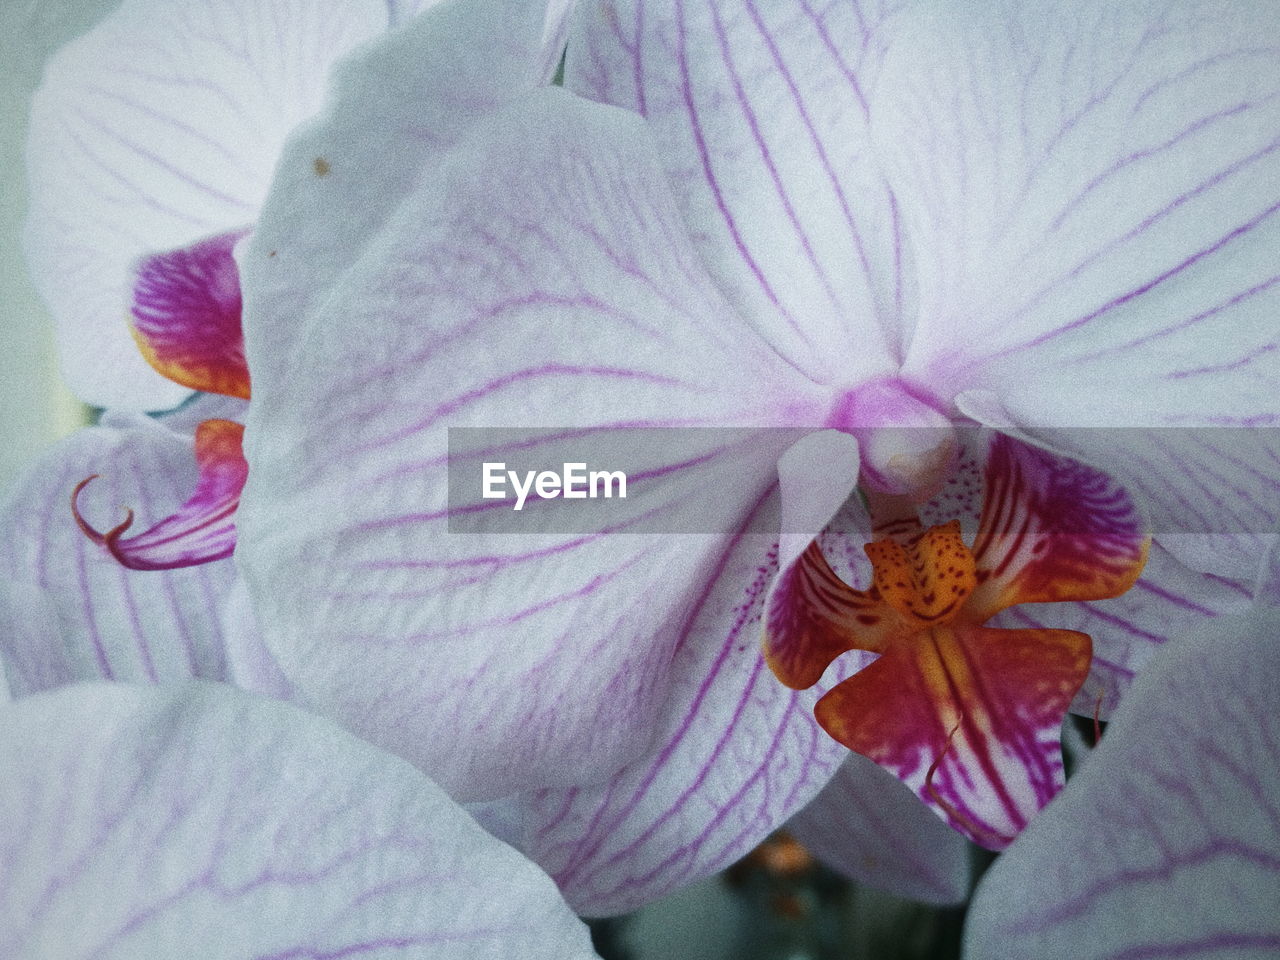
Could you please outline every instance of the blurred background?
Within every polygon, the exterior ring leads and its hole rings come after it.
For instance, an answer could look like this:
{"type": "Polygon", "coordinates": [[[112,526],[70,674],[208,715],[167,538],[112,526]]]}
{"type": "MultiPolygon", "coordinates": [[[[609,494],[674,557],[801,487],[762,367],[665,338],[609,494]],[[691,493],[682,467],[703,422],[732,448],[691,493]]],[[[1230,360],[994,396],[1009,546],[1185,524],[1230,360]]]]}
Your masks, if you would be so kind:
{"type": "MultiPolygon", "coordinates": [[[[719,876],[688,887],[627,917],[592,923],[594,941],[602,960],[959,960],[965,906],[941,908],[916,903],[852,883],[824,867],[782,830],[719,876]]],[[[990,855],[973,847],[978,871],[990,862],[990,855]]]]}

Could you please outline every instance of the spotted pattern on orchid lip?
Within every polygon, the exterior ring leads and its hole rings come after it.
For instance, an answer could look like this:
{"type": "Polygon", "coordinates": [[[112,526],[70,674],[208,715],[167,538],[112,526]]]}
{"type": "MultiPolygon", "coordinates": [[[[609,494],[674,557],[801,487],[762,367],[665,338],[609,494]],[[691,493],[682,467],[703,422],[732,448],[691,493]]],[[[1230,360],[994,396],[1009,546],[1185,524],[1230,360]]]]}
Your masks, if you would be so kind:
{"type": "Polygon", "coordinates": [[[854,649],[878,653],[878,659],[825,694],[814,711],[821,725],[838,741],[889,769],[955,828],[992,850],[1005,847],[1064,783],[1059,731],[1064,714],[1088,674],[1093,650],[1088,634],[1056,629],[1006,630],[983,626],[997,612],[1019,603],[1110,598],[1130,588],[1143,568],[1150,538],[1129,495],[1106,474],[995,434],[988,440],[984,465],[982,506],[973,547],[965,543],[958,518],[928,528],[900,508],[877,524],[873,503],[874,541],[864,547],[874,572],[870,588],[856,591],[833,573],[816,541],[778,576],[766,615],[765,656],[778,678],[792,687],[810,687],[837,656],[854,649]]]}

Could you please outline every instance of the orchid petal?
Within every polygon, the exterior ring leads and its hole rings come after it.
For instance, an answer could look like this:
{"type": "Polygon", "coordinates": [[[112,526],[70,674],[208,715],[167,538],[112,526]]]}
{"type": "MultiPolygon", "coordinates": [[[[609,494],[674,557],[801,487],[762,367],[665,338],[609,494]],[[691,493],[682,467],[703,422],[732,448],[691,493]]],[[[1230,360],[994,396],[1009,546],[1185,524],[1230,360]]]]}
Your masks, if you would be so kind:
{"type": "Polygon", "coordinates": [[[1068,706],[1087,674],[1090,657],[1088,636],[1064,630],[998,630],[959,625],[934,628],[910,643],[893,644],[880,658],[837,686],[817,704],[817,719],[834,738],[891,771],[956,829],[987,848],[1002,849],[1061,788],[1063,777],[1059,731],[1068,706]]]}
{"type": "Polygon", "coordinates": [[[906,278],[908,254],[894,199],[871,154],[865,88],[876,71],[879,50],[874,35],[888,11],[864,11],[859,4],[830,5],[820,13],[808,4],[628,2],[582,6],[567,51],[565,87],[590,98],[636,111],[649,121],[699,254],[736,309],[780,353],[820,381],[855,384],[893,370],[902,346],[901,318],[910,314],[913,295],[906,278]]]}
{"type": "Polygon", "coordinates": [[[1280,950],[1280,918],[1274,908],[1280,893],[1280,718],[1275,709],[1275,692],[1280,686],[1280,614],[1261,607],[1246,617],[1224,619],[1169,644],[1138,678],[1101,741],[1060,796],[997,861],[980,884],[969,913],[966,956],[978,960],[1028,955],[1048,960],[1125,957],[1270,958],[1280,950]]]}
{"type": "Polygon", "coordinates": [[[365,0],[336,5],[315,0],[201,0],[176,6],[163,0],[127,0],[113,14],[52,58],[34,101],[27,154],[31,202],[24,243],[35,282],[55,316],[66,379],[78,396],[90,404],[148,410],[173,406],[189,394],[152,371],[139,355],[126,327],[130,266],[143,254],[179,247],[252,221],[265,194],[281,145],[288,131],[319,108],[328,66],[354,47],[387,28],[386,4],[365,0]]]}
{"type": "Polygon", "coordinates": [[[70,436],[38,463],[18,487],[3,519],[3,616],[0,643],[15,696],[81,680],[107,679],[158,682],[196,677],[223,679],[225,666],[218,612],[233,577],[233,566],[225,560],[193,568],[144,573],[129,571],[77,529],[69,504],[75,485],[94,472],[101,476],[81,498],[81,508],[89,518],[119,517],[130,508],[145,526],[171,512],[196,482],[190,440],[146,417],[115,418],[118,426],[89,428],[70,436]]]}
{"type": "Polygon", "coordinates": [[[227,665],[227,680],[238,688],[262,694],[276,699],[289,700],[294,698],[294,690],[267,647],[254,613],[248,589],[243,579],[237,578],[227,593],[222,610],[222,627],[227,665]]]}
{"type": "MultiPolygon", "coordinates": [[[[246,452],[252,467],[242,503],[238,557],[272,654],[306,703],[341,718],[365,737],[420,764],[459,797],[471,801],[606,776],[649,749],[679,636],[734,530],[772,488],[778,455],[795,439],[785,431],[671,431],[671,443],[629,445],[612,466],[645,481],[645,496],[619,503],[613,521],[569,535],[573,502],[543,500],[513,537],[510,501],[450,500],[445,464],[476,469],[502,451],[504,440],[467,433],[450,452],[447,428],[549,428],[536,435],[507,431],[505,441],[546,465],[581,459],[572,452],[632,428],[812,423],[829,402],[740,325],[696,262],[639,119],[550,89],[527,92],[522,73],[507,65],[509,107],[482,91],[480,109],[466,111],[452,79],[426,54],[444,15],[485,8],[462,5],[432,10],[351,65],[345,78],[399,76],[399,86],[361,86],[383,100],[349,99],[340,89],[328,117],[288,150],[286,169],[332,138],[331,177],[281,178],[241,263],[254,387],[246,452]],[[321,197],[337,212],[382,189],[401,200],[384,221],[363,213],[364,240],[353,249],[329,246],[332,218],[296,219],[321,197]],[[379,171],[389,139],[450,104],[449,133],[411,146],[419,164],[410,181],[396,158],[379,171]],[[647,515],[687,518],[658,536],[608,537],[606,530],[639,529],[647,515]],[[497,526],[449,536],[450,515],[497,526]],[[301,331],[275,350],[281,330],[301,331]]],[[[473,62],[463,78],[488,68],[473,62]]]]}
{"type": "MultiPolygon", "coordinates": [[[[716,872],[747,854],[817,793],[848,753],[819,729],[812,715],[815,693],[795,693],[779,685],[762,662],[756,642],[767,588],[776,571],[773,542],[753,533],[738,538],[724,557],[714,581],[679,640],[672,669],[672,691],[660,719],[656,750],[600,784],[546,791],[519,799],[523,839],[516,845],[553,875],[574,910],[591,915],[622,913],[716,872]]],[[[777,520],[777,500],[763,508],[777,520]]]]}
{"type": "Polygon", "coordinates": [[[1260,575],[1259,558],[1268,555],[1280,541],[1280,535],[1273,533],[1259,533],[1179,534],[1156,535],[1156,540],[1189,568],[1238,584],[1255,583],[1260,575]]]}
{"type": "Polygon", "coordinates": [[[105,960],[157,960],[197,954],[204,959],[375,956],[390,958],[594,958],[586,928],[572,916],[546,876],[483,831],[423,775],[319,718],[218,685],[191,685],[161,690],[105,686],[69,688],[1,708],[0,855],[6,882],[0,886],[0,953],[7,957],[99,957],[105,960]]]}
{"type": "Polygon", "coordinates": [[[787,829],[822,862],[854,880],[909,899],[937,904],[952,904],[964,901],[972,885],[973,869],[970,846],[960,834],[948,827],[891,774],[865,757],[851,753],[821,793],[787,824],[787,829]]]}
{"type": "Polygon", "coordinates": [[[97,476],[93,475],[81,481],[72,492],[72,510],[79,527],[91,540],[103,546],[121,565],[134,570],[165,570],[205,563],[229,557],[234,550],[236,539],[235,515],[247,474],[247,466],[242,451],[243,425],[229,420],[209,420],[200,424],[194,436],[194,455],[199,474],[194,491],[178,511],[132,537],[122,537],[133,524],[134,516],[130,508],[125,520],[105,533],[100,533],[84,519],[78,503],[82,492],[97,476]]]}
{"type": "Polygon", "coordinates": [[[1142,518],[1126,490],[1103,472],[997,434],[991,437],[985,467],[984,500],[974,548],[979,584],[967,606],[979,621],[1016,604],[1072,600],[1095,600],[1122,595],[1137,579],[1145,563],[1149,541],[1142,518]]]}
{"type": "Polygon", "coordinates": [[[132,308],[134,336],[145,359],[161,375],[191,389],[249,399],[250,390],[241,323],[241,296],[238,271],[231,251],[248,231],[237,229],[173,251],[145,257],[135,269],[132,308]]]}
{"type": "Polygon", "coordinates": [[[1080,715],[1108,719],[1145,665],[1170,638],[1202,630],[1221,617],[1244,613],[1252,601],[1252,590],[1187,568],[1158,543],[1153,543],[1141,576],[1124,595],[1110,599],[1086,602],[1017,605],[998,614],[990,622],[990,626],[1023,629],[1061,628],[1085,633],[1092,639],[1093,657],[1089,675],[1070,708],[1080,715]]]}
{"type": "MultiPolygon", "coordinates": [[[[468,133],[477,120],[536,85],[541,6],[524,0],[479,0],[434,4],[366,52],[354,54],[334,68],[322,121],[300,129],[288,142],[276,168],[270,204],[254,233],[258,258],[290,258],[279,271],[264,270],[252,262],[254,327],[246,333],[253,341],[255,390],[290,387],[277,371],[295,347],[292,317],[304,317],[336,279],[325,270],[356,255],[420,183],[424,169],[468,133]],[[299,271],[323,264],[306,282],[297,283],[299,271]]],[[[244,246],[237,248],[242,275],[246,275],[244,246]]]]}
{"type": "MultiPolygon", "coordinates": [[[[1041,0],[1012,6],[922,4],[893,23],[871,107],[873,141],[917,255],[920,315],[904,365],[905,374],[951,394],[983,387],[998,393],[1019,424],[1034,426],[1174,426],[1272,423],[1280,414],[1272,384],[1280,370],[1275,320],[1280,293],[1274,250],[1280,245],[1280,63],[1274,17],[1265,4],[1231,4],[1209,9],[1190,0],[1153,7],[1041,0]]],[[[1254,487],[1274,495],[1274,481],[1258,480],[1254,487]]]]}

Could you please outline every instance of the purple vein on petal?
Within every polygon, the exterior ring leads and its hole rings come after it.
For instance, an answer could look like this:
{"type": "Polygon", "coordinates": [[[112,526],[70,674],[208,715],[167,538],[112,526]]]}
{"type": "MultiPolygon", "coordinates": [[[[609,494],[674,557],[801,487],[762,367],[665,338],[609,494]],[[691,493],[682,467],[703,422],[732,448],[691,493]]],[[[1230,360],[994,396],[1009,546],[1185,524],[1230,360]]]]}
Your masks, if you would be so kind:
{"type": "MultiPolygon", "coordinates": [[[[1157,146],[1138,151],[1114,162],[1108,169],[1097,175],[1076,194],[1068,204],[1064,206],[1047,228],[1050,233],[1058,231],[1067,218],[1080,207],[1088,195],[1126,168],[1140,161],[1167,151],[1204,129],[1224,120],[1232,118],[1258,106],[1257,102],[1238,104],[1201,118],[1188,126],[1176,135],[1157,146]]],[[[1266,100],[1277,99],[1274,95],[1266,100]]]]}
{"type": "MultiPolygon", "coordinates": [[[[723,61],[742,115],[747,123],[761,160],[767,170],[775,192],[782,205],[793,233],[799,240],[809,262],[818,276],[828,299],[835,306],[839,301],[829,277],[817,258],[807,234],[799,222],[799,218],[760,126],[758,118],[734,63],[728,37],[718,8],[712,5],[712,20],[723,61]]],[[[803,102],[796,92],[792,78],[786,71],[766,30],[761,24],[752,4],[748,4],[748,9],[790,90],[798,112],[810,131],[820,156],[825,160],[804,109],[803,102]]],[[[865,254],[859,242],[859,253],[865,265],[865,254]]]]}
{"type": "MultiPolygon", "coordinates": [[[[171,575],[165,574],[160,578],[172,617],[172,622],[181,641],[190,675],[194,677],[202,675],[188,618],[190,597],[181,597],[171,575]]],[[[134,463],[133,475],[138,478],[139,493],[144,503],[162,502],[153,487],[158,478],[157,473],[146,469],[139,463],[134,463]]],[[[119,568],[118,575],[122,581],[122,588],[127,591],[132,586],[151,586],[151,581],[143,585],[124,568],[119,568]]],[[[170,471],[165,471],[164,479],[169,490],[177,489],[178,483],[170,471]]],[[[147,651],[147,668],[152,680],[157,680],[147,651]]],[[[137,631],[141,644],[146,633],[138,622],[137,631]]],[[[214,606],[205,606],[206,611],[213,610],[214,606]]]]}
{"type": "Polygon", "coordinates": [[[208,230],[209,224],[205,219],[164,205],[157,201],[151,192],[125,177],[117,171],[95,151],[88,144],[79,134],[72,131],[63,120],[62,125],[67,135],[86,156],[90,158],[97,167],[133,196],[130,202],[138,202],[151,209],[191,224],[202,230],[208,230]]]}
{"type": "Polygon", "coordinates": [[[84,619],[97,663],[102,677],[107,680],[114,680],[115,676],[106,653],[102,637],[97,625],[97,621],[88,574],[88,542],[78,542],[74,548],[76,557],[77,583],[80,593],[84,619]]]}
{"type": "Polygon", "coordinates": [[[1148,592],[1180,607],[1208,616],[1217,616],[1216,611],[1197,603],[1186,597],[1171,592],[1162,588],[1146,579],[1139,577],[1133,587],[1138,590],[1148,592]]]}
{"type": "MultiPolygon", "coordinates": [[[[1245,368],[1261,358],[1276,351],[1280,346],[1275,343],[1268,343],[1254,349],[1235,360],[1168,372],[1163,377],[1169,380],[1182,380],[1197,376],[1210,375],[1228,372],[1245,368]]],[[[1280,281],[1280,276],[1275,279],[1280,281]]]]}
{"type": "MultiPolygon", "coordinates": [[[[814,11],[810,0],[802,0],[801,7],[805,15],[809,19],[827,51],[830,60],[836,65],[852,91],[865,120],[870,120],[870,111],[868,103],[856,73],[844,58],[842,52],[834,42],[829,30],[818,14],[814,11]]],[[[864,45],[868,39],[868,32],[857,2],[853,6],[862,28],[864,45]]],[[[753,14],[758,17],[753,5],[753,14]]]]}
{"type": "MultiPolygon", "coordinates": [[[[635,812],[643,799],[659,780],[661,772],[696,723],[702,707],[737,640],[737,633],[746,621],[745,609],[701,682],[675,734],[662,748],[621,809],[613,811],[609,805],[601,805],[586,835],[595,838],[591,845],[578,847],[577,857],[555,872],[558,880],[580,882],[583,878],[579,873],[582,862],[590,860],[608,840],[614,825],[624,822],[635,812]],[[602,819],[607,810],[610,817],[606,829],[602,819]]],[[[622,859],[675,815],[690,796],[694,795],[711,771],[711,763],[704,763],[697,776],[684,790],[676,802],[667,808],[642,834],[640,838],[615,853],[592,872],[622,859]]],[[[695,621],[697,611],[706,603],[715,584],[728,564],[735,548],[741,541],[741,534],[734,538],[722,553],[679,637],[677,647],[687,642],[695,621]]],[[[739,696],[730,722],[710,752],[713,760],[722,751],[748,700],[747,696],[739,696]]],[[[751,690],[759,673],[758,667],[748,679],[744,689],[751,690]]]]}
{"type": "Polygon", "coordinates": [[[162,76],[141,68],[124,65],[116,65],[110,70],[109,75],[140,80],[165,86],[186,88],[211,94],[221,100],[224,107],[248,122],[253,119],[244,111],[244,104],[233,97],[223,86],[204,77],[188,76],[162,76]]]}
{"type": "MultiPolygon", "coordinates": [[[[1236,294],[1216,305],[1178,323],[1121,345],[1115,349],[1122,350],[1138,347],[1189,328],[1257,295],[1264,293],[1280,282],[1279,274],[1236,294]]],[[[1107,350],[1096,353],[1082,355],[1081,360],[1090,360],[1111,352],[1107,350]]]]}
{"type": "Polygon", "coordinates": [[[144,158],[184,183],[212,198],[237,207],[251,213],[254,207],[243,199],[226,194],[206,182],[196,179],[188,172],[182,170],[152,151],[132,141],[116,130],[82,111],[77,111],[75,115],[87,126],[96,130],[106,138],[144,158]]]}
{"type": "MultiPolygon", "coordinates": [[[[1027,197],[1045,165],[1052,157],[1057,146],[1092,112],[1106,103],[1137,65],[1142,51],[1151,40],[1151,31],[1147,30],[1130,53],[1128,60],[1107,82],[1102,90],[1091,95],[1080,108],[1070,115],[1040,152],[1038,159],[1029,171],[1021,190],[1019,202],[1027,197]]],[[[1070,71],[1071,62],[1078,45],[1073,41],[1062,63],[1063,79],[1061,86],[1064,90],[1069,88],[1067,81],[1070,71]]]]}
{"type": "Polygon", "coordinates": [[[550,363],[539,367],[516,370],[453,397],[439,404],[424,418],[393,433],[370,440],[355,449],[365,452],[394,444],[416,435],[438,423],[442,418],[452,415],[492,395],[513,387],[526,387],[532,381],[565,377],[579,377],[636,381],[649,384],[678,387],[693,386],[677,379],[641,370],[550,363]]]}
{"type": "Polygon", "coordinates": [[[803,329],[784,307],[758,264],[748,249],[726,200],[712,166],[711,155],[694,100],[693,87],[687,45],[686,13],[684,0],[676,0],[677,14],[677,64],[679,69],[680,89],[704,175],[714,198],[716,206],[736,248],[764,294],[786,320],[792,330],[808,343],[803,329]]]}
{"type": "MultiPolygon", "coordinates": [[[[591,580],[579,587],[546,597],[522,609],[485,620],[476,620],[468,624],[465,629],[458,628],[416,633],[400,638],[405,641],[418,642],[466,636],[496,627],[510,627],[538,614],[597,592],[601,587],[623,576],[630,568],[639,565],[645,558],[644,554],[639,554],[612,570],[595,575],[591,580]]],[[[367,637],[370,641],[380,639],[375,637],[367,637]]]]}
{"type": "Polygon", "coordinates": [[[223,158],[219,165],[228,164],[236,169],[241,176],[249,177],[257,175],[255,171],[245,165],[243,154],[231,149],[222,141],[209,135],[197,127],[183,121],[176,116],[156,111],[142,102],[130,96],[102,86],[91,86],[86,91],[87,96],[96,96],[130,108],[138,114],[151,120],[169,127],[199,141],[205,147],[217,152],[223,158]]]}
{"type": "MultiPolygon", "coordinates": [[[[1037,347],[1067,333],[1085,326],[1175,277],[1190,267],[1256,229],[1280,211],[1280,202],[1276,202],[1243,224],[1229,231],[1208,246],[1187,257],[1174,266],[1084,315],[1022,343],[1005,348],[991,356],[1000,357],[1037,347]]],[[[1107,253],[1114,247],[1142,233],[1158,220],[1168,215],[1175,209],[1247,164],[1274,152],[1280,144],[1277,140],[1194,190],[1182,195],[1121,238],[1087,258],[1066,274],[1047,285],[1034,297],[1022,305],[1017,312],[1025,311],[1047,297],[1055,287],[1107,253]]]]}
{"type": "Polygon", "coordinates": [[[1168,87],[1192,77],[1201,72],[1216,67],[1233,60],[1255,57],[1275,59],[1280,49],[1273,47],[1262,47],[1228,51],[1205,58],[1185,68],[1175,75],[1162,79],[1148,88],[1137,98],[1130,114],[1136,117],[1144,108],[1146,101],[1168,87]]]}
{"type": "Polygon", "coordinates": [[[506,314],[532,307],[563,309],[581,308],[597,310],[612,318],[623,320],[629,327],[656,342],[662,342],[667,338],[662,330],[640,319],[627,314],[608,303],[588,294],[568,296],[536,291],[528,294],[498,301],[434,337],[418,337],[420,349],[385,363],[367,369],[362,367],[360,375],[344,383],[335,383],[331,388],[336,395],[367,389],[370,378],[391,378],[407,369],[416,369],[427,363],[447,347],[470,342],[482,324],[494,321],[502,322],[506,314]]]}
{"type": "MultiPolygon", "coordinates": [[[[815,125],[794,78],[768,29],[762,20],[755,2],[747,4],[747,10],[764,43],[769,51],[779,75],[783,78],[827,179],[837,199],[844,220],[854,241],[863,274],[870,282],[874,277],[861,232],[858,227],[847,197],[826,150],[822,137],[815,125]]],[[[786,204],[794,226],[815,269],[821,274],[824,287],[834,305],[839,302],[822,266],[817,260],[806,235],[785,196],[781,182],[770,162],[770,169],[780,196],[786,204]]],[[[752,129],[756,131],[756,124],[752,113],[752,129]]],[[[729,52],[725,49],[726,62],[729,52]]]]}

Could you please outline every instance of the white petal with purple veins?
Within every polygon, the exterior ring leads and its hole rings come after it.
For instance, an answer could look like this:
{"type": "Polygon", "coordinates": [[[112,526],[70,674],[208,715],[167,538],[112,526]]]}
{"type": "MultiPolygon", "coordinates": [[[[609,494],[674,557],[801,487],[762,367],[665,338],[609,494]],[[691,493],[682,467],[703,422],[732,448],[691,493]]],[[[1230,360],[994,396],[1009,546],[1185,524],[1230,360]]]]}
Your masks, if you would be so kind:
{"type": "Polygon", "coordinates": [[[113,527],[134,509],[140,527],[162,520],[181,504],[195,485],[196,468],[190,439],[147,417],[113,417],[116,426],[87,428],[64,440],[27,474],[4,513],[0,552],[2,579],[0,645],[16,695],[82,680],[106,679],[155,682],[196,677],[221,680],[225,669],[219,620],[221,604],[235,573],[230,560],[177,570],[139,572],[125,568],[75,526],[70,497],[77,484],[93,473],[100,476],[79,499],[83,515],[101,528],[113,527]]]}
{"type": "MultiPolygon", "coordinates": [[[[516,798],[525,839],[517,845],[552,874],[577,912],[594,915],[622,913],[716,872],[748,853],[820,790],[848,752],[819,729],[812,713],[819,691],[795,692],[779,685],[763,662],[759,643],[765,591],[776,573],[776,543],[758,534],[744,534],[729,547],[718,566],[715,579],[679,638],[672,667],[672,693],[659,720],[658,749],[604,782],[516,798]]],[[[760,508],[777,522],[776,495],[760,508]]]]}
{"type": "Polygon", "coordinates": [[[34,102],[27,156],[31,205],[24,243],[35,281],[55,316],[66,379],[81,399],[94,405],[149,409],[172,407],[189,393],[150,370],[136,349],[127,327],[131,265],[140,255],[176,247],[254,221],[283,142],[291,129],[321,106],[329,67],[352,48],[386,30],[387,7],[376,0],[357,0],[337,5],[311,0],[199,0],[176,5],[158,0],[127,0],[116,12],[53,58],[34,102]]]}
{"type": "MultiPolygon", "coordinates": [[[[269,271],[241,262],[241,271],[253,274],[252,322],[245,335],[252,355],[255,398],[273,389],[291,389],[275,369],[295,348],[294,318],[308,315],[311,302],[330,290],[335,263],[349,263],[421,180],[424,169],[468,132],[476,121],[536,85],[541,4],[525,0],[459,0],[431,5],[417,20],[383,38],[377,46],[347,59],[335,69],[322,121],[302,128],[289,140],[277,166],[268,205],[255,233],[257,257],[288,257],[280,271],[269,271]]],[[[242,246],[236,251],[242,262],[246,253],[242,246]]]]}
{"type": "Polygon", "coordinates": [[[890,370],[902,356],[901,318],[913,310],[908,258],[895,201],[871,153],[865,88],[881,54],[874,33],[890,15],[891,4],[767,4],[755,2],[677,3],[631,0],[607,5],[583,4],[578,12],[566,63],[566,87],[593,99],[637,111],[649,120],[697,249],[729,300],[774,348],[818,379],[852,384],[890,370]]]}
{"type": "Polygon", "coordinates": [[[385,958],[594,958],[586,929],[571,914],[546,876],[486,833],[419,772],[311,714],[215,685],[187,685],[164,690],[82,685],[0,707],[0,868],[0,954],[15,960],[158,960],[197,955],[204,960],[363,956],[385,958]]]}
{"type": "Polygon", "coordinates": [[[967,897],[972,880],[971,846],[962,835],[943,822],[899,780],[867,758],[851,752],[825,789],[802,811],[787,824],[787,829],[820,860],[852,879],[909,899],[940,904],[960,903],[967,897]]]}
{"type": "MultiPolygon", "coordinates": [[[[241,263],[255,395],[246,436],[250,475],[242,503],[238,552],[270,650],[309,704],[341,717],[372,740],[418,762],[468,801],[607,775],[649,748],[681,631],[733,532],[773,483],[777,458],[790,442],[781,430],[739,436],[672,430],[680,442],[639,445],[615,466],[646,482],[598,531],[635,529],[646,518],[716,512],[732,526],[668,526],[661,537],[556,532],[575,507],[565,500],[525,513],[527,535],[449,533],[449,516],[492,518],[511,506],[498,501],[448,502],[448,428],[556,428],[561,434],[521,446],[554,465],[616,429],[809,423],[820,419],[830,400],[739,324],[699,266],[639,120],[557,90],[531,91],[518,73],[510,78],[509,106],[487,92],[469,113],[448,83],[390,104],[338,99],[328,122],[309,131],[307,144],[356,125],[344,111],[364,110],[364,133],[324,179],[283,176],[241,263]],[[397,211],[364,219],[356,248],[329,246],[331,218],[299,222],[296,211],[327,197],[336,211],[380,190],[403,195],[397,211]],[[394,132],[452,103],[450,136],[417,144],[422,167],[412,180],[392,161],[384,179],[374,162],[394,132]],[[302,303],[301,334],[275,352],[273,334],[295,323],[302,303]],[[345,177],[343,163],[369,177],[345,177]]],[[[381,57],[431,80],[442,80],[409,41],[431,42],[434,10],[365,59],[372,76],[381,57]]],[[[479,460],[483,439],[462,448],[479,460]]]]}
{"type": "Polygon", "coordinates": [[[1280,369],[1280,345],[1274,320],[1280,296],[1275,250],[1280,240],[1280,33],[1268,4],[1174,2],[1116,5],[1100,0],[1036,0],[1009,6],[925,3],[894,23],[871,108],[874,143],[901,206],[919,272],[920,313],[905,364],[906,373],[956,391],[985,385],[998,392],[1017,422],[1024,425],[1179,425],[1274,422],[1280,411],[1269,385],[1280,369]]]}
{"type": "Polygon", "coordinates": [[[1060,795],[998,860],[981,883],[970,910],[966,958],[998,960],[1012,956],[1070,960],[1165,957],[1264,960],[1280,952],[1280,782],[1280,717],[1274,708],[1280,683],[1280,612],[1262,606],[1246,617],[1225,618],[1163,649],[1136,682],[1095,750],[1060,795]]]}

